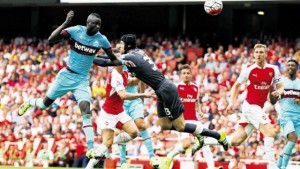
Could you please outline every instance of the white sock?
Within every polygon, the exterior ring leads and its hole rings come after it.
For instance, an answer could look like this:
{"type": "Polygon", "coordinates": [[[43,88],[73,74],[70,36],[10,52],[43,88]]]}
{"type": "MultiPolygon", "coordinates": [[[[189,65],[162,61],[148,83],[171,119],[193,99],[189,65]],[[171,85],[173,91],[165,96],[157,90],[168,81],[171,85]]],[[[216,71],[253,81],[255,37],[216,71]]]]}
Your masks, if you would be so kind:
{"type": "MultiPolygon", "coordinates": [[[[216,138],[209,137],[205,137],[204,141],[204,145],[220,145],[218,141],[219,140],[214,139],[216,138]]],[[[231,142],[231,137],[227,136],[226,138],[229,145],[231,146],[232,140],[231,142]]]]}
{"type": "Polygon", "coordinates": [[[86,167],[84,168],[87,169],[93,169],[95,165],[100,161],[96,159],[90,159],[86,167]]]}
{"type": "Polygon", "coordinates": [[[108,150],[108,146],[107,148],[104,144],[100,144],[98,148],[97,146],[97,150],[101,155],[105,155],[105,154],[108,150]]]}
{"type": "Polygon", "coordinates": [[[214,169],[215,165],[213,158],[213,155],[209,146],[204,146],[203,148],[202,146],[203,157],[205,158],[208,168],[209,169],[214,169]]]}
{"type": "Polygon", "coordinates": [[[184,152],[184,150],[181,143],[180,144],[176,144],[174,148],[167,156],[168,158],[172,158],[172,159],[177,155],[184,152]]]}
{"type": "Polygon", "coordinates": [[[270,137],[265,137],[264,140],[264,146],[265,156],[264,156],[268,162],[273,164],[275,161],[275,151],[273,147],[274,143],[274,138],[270,137]]]}
{"type": "Polygon", "coordinates": [[[194,134],[201,134],[203,131],[203,125],[199,123],[196,123],[197,126],[194,132],[194,134]]]}
{"type": "Polygon", "coordinates": [[[114,143],[113,141],[114,144],[124,143],[129,141],[133,139],[129,134],[125,132],[123,132],[119,133],[114,139],[114,143]]]}

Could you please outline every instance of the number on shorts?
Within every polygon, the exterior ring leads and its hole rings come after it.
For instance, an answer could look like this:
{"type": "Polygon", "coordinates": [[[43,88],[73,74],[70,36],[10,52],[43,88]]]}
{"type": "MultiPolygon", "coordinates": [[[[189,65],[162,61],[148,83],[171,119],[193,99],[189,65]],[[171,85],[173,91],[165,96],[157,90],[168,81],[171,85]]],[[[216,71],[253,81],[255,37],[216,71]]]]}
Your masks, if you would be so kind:
{"type": "Polygon", "coordinates": [[[165,112],[167,116],[167,117],[172,118],[173,118],[171,112],[168,108],[164,108],[165,112]]]}

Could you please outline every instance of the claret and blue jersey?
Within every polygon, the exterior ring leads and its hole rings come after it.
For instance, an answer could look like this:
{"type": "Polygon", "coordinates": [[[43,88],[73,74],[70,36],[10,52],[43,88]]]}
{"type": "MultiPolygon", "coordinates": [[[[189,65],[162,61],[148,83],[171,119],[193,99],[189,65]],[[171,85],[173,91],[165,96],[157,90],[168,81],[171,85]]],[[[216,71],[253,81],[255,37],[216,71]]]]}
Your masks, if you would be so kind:
{"type": "Polygon", "coordinates": [[[66,37],[70,37],[70,43],[71,47],[69,59],[68,59],[67,63],[71,70],[75,71],[79,74],[87,75],[88,74],[93,63],[94,58],[99,50],[102,48],[107,49],[107,48],[111,48],[111,46],[107,38],[99,32],[92,36],[87,35],[86,32],[86,26],[77,25],[77,26],[70,27],[62,31],[62,35],[66,37]]]}
{"type": "Polygon", "coordinates": [[[281,111],[282,114],[285,113],[291,114],[298,115],[300,114],[300,105],[294,103],[294,98],[299,98],[300,100],[300,79],[298,78],[297,78],[294,80],[292,80],[286,77],[283,78],[284,93],[281,97],[280,101],[281,111]]]}

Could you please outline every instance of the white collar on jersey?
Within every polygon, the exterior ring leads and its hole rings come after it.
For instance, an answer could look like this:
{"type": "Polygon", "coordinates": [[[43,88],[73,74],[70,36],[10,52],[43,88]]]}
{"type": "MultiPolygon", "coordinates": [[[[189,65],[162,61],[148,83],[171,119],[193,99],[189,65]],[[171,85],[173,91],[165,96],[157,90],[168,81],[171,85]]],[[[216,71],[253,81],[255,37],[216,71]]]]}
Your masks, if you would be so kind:
{"type": "Polygon", "coordinates": [[[264,63],[266,64],[262,67],[258,66],[256,62],[255,64],[255,68],[256,67],[260,69],[263,69],[267,67],[267,63],[264,63]]]}

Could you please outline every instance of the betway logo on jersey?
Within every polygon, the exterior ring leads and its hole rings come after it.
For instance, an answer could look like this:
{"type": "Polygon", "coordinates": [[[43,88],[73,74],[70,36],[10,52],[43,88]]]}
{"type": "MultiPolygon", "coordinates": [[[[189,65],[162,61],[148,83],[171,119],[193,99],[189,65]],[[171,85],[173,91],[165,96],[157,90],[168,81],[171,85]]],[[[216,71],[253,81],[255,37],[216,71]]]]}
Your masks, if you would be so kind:
{"type": "Polygon", "coordinates": [[[71,48],[75,51],[80,54],[87,55],[95,55],[99,49],[98,49],[94,47],[85,45],[80,43],[76,41],[73,41],[73,45],[72,43],[71,48]]]}
{"type": "Polygon", "coordinates": [[[81,45],[76,42],[75,43],[75,48],[76,48],[84,52],[89,52],[87,53],[95,54],[96,52],[96,50],[92,48],[82,45],[81,45]]]}
{"type": "Polygon", "coordinates": [[[283,93],[282,98],[300,98],[300,90],[290,89],[285,89],[284,91],[284,95],[283,93]]]}
{"type": "Polygon", "coordinates": [[[270,86],[269,84],[268,86],[266,82],[261,82],[261,85],[256,85],[255,83],[254,88],[254,89],[261,90],[266,90],[270,88],[270,86]]]}

